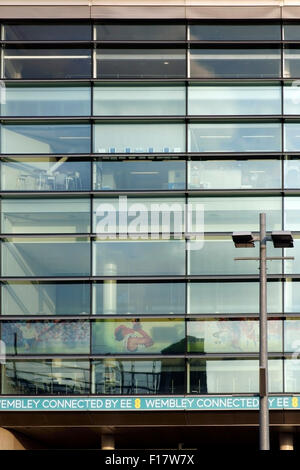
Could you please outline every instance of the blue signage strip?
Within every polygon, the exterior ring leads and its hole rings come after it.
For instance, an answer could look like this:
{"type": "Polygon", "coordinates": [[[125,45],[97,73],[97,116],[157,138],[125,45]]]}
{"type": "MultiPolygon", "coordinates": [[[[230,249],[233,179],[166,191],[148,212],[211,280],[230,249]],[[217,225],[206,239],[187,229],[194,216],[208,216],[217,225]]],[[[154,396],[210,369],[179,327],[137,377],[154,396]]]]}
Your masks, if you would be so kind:
{"type": "MultiPolygon", "coordinates": [[[[119,397],[114,397],[42,397],[4,397],[0,398],[0,410],[3,411],[177,411],[190,411],[259,410],[259,397],[239,396],[194,396],[150,397],[131,397],[125,396],[119,397]]],[[[300,409],[300,396],[273,396],[269,398],[269,408],[272,410],[295,409],[300,409]]]]}

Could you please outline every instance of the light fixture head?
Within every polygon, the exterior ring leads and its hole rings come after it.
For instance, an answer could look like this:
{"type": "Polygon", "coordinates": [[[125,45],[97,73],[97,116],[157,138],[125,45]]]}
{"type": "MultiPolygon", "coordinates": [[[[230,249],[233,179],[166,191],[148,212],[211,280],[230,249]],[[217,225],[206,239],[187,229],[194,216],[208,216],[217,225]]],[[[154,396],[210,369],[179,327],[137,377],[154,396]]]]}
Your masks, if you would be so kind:
{"type": "Polygon", "coordinates": [[[233,232],[232,237],[232,239],[234,243],[236,248],[254,248],[255,246],[253,234],[250,232],[233,232]]]}
{"type": "Polygon", "coordinates": [[[293,238],[291,232],[287,231],[274,231],[271,233],[271,237],[275,248],[292,248],[294,247],[293,238]]]}

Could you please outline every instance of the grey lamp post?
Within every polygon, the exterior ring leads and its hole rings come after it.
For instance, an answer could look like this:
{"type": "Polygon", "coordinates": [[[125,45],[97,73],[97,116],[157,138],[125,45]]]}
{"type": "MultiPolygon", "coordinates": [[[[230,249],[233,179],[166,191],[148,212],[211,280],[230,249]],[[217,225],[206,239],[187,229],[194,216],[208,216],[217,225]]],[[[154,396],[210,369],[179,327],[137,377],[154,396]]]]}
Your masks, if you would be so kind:
{"type": "Polygon", "coordinates": [[[235,258],[235,260],[255,260],[259,261],[260,269],[260,290],[259,313],[259,394],[260,398],[259,415],[259,426],[260,450],[270,450],[269,416],[268,397],[268,350],[267,335],[268,331],[267,314],[267,261],[272,260],[295,259],[292,257],[267,257],[266,249],[267,247],[267,241],[273,241],[274,248],[293,248],[293,238],[291,232],[281,231],[273,232],[268,236],[266,232],[266,213],[260,213],[260,231],[258,237],[253,236],[251,232],[233,232],[232,238],[236,248],[255,248],[255,242],[259,242],[260,246],[260,250],[259,257],[247,257],[235,258]]]}

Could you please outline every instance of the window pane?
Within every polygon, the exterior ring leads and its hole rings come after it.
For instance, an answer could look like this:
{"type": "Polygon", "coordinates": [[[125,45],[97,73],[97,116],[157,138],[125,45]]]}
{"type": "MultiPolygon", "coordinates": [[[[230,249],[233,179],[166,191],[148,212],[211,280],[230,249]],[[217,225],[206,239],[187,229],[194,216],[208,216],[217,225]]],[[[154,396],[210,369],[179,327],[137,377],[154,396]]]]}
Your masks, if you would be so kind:
{"type": "Polygon", "coordinates": [[[284,150],[287,151],[296,151],[300,150],[300,123],[285,123],[284,126],[284,142],[285,142],[284,146],[284,150]]]}
{"type": "Polygon", "coordinates": [[[4,77],[10,79],[78,79],[91,77],[91,51],[86,48],[68,49],[64,48],[56,49],[48,48],[38,49],[6,48],[4,51],[4,77]]]}
{"type": "Polygon", "coordinates": [[[285,179],[284,184],[285,188],[291,188],[295,189],[300,188],[300,161],[297,156],[296,158],[291,158],[287,160],[284,161],[284,171],[285,179]]]}
{"type": "Polygon", "coordinates": [[[186,53],[184,49],[122,49],[106,49],[102,48],[97,50],[97,77],[100,78],[165,78],[178,78],[185,77],[186,73],[186,53]]]}
{"type": "Polygon", "coordinates": [[[72,24],[64,22],[63,24],[52,24],[47,19],[47,22],[38,24],[37,23],[31,24],[8,24],[4,25],[4,30],[5,34],[4,39],[8,41],[52,41],[87,41],[91,40],[91,33],[92,27],[88,24],[81,23],[72,24]]]}
{"type": "MultiPolygon", "coordinates": [[[[202,321],[191,320],[187,322],[187,352],[192,353],[234,353],[259,352],[259,321],[250,319],[234,319],[222,318],[220,319],[200,320],[202,321]]],[[[282,321],[269,320],[268,325],[268,348],[269,352],[282,352],[282,321]]]]}
{"type": "Polygon", "coordinates": [[[300,272],[300,238],[296,235],[294,233],[293,237],[294,241],[294,248],[285,249],[284,252],[285,252],[285,256],[294,257],[294,259],[292,260],[288,260],[284,261],[285,271],[283,271],[287,274],[299,274],[300,272]]]}
{"type": "Polygon", "coordinates": [[[151,314],[155,315],[166,314],[185,314],[185,284],[172,282],[164,283],[154,283],[118,282],[114,280],[108,280],[93,285],[94,305],[94,313],[102,315],[105,314],[147,315],[151,314]]]}
{"type": "Polygon", "coordinates": [[[300,75],[300,51],[298,46],[285,46],[283,50],[283,68],[284,66],[283,76],[287,78],[292,77],[296,77],[297,79],[300,75]]]}
{"type": "Polygon", "coordinates": [[[102,191],[119,190],[162,190],[185,189],[185,162],[177,160],[145,160],[138,159],[134,160],[128,160],[100,161],[94,162],[94,189],[102,191]]]}
{"type": "Polygon", "coordinates": [[[217,41],[244,41],[259,40],[263,41],[272,40],[281,40],[281,28],[280,24],[257,24],[253,23],[249,24],[241,24],[232,22],[224,24],[220,23],[208,24],[203,23],[201,24],[192,24],[189,26],[190,36],[190,40],[217,41]]]}
{"type": "Polygon", "coordinates": [[[281,164],[280,160],[242,159],[236,160],[217,160],[193,160],[188,162],[188,185],[189,189],[263,189],[281,188],[281,164]]]}
{"type": "Polygon", "coordinates": [[[189,86],[188,90],[189,100],[189,109],[188,114],[193,115],[264,115],[281,114],[281,90],[280,86],[274,85],[254,85],[214,84],[198,84],[195,86],[189,86]]]}
{"type": "Polygon", "coordinates": [[[92,353],[97,354],[177,354],[185,353],[185,328],[184,320],[165,319],[155,320],[143,319],[143,323],[138,319],[131,320],[127,319],[116,319],[112,320],[98,320],[92,323],[92,353]]]}
{"type": "Polygon", "coordinates": [[[77,198],[71,199],[42,198],[34,199],[20,199],[13,198],[11,199],[3,199],[2,202],[1,220],[3,233],[86,233],[90,231],[90,200],[77,198]]]}
{"type": "Polygon", "coordinates": [[[89,116],[91,113],[91,94],[90,87],[75,84],[65,85],[46,85],[40,84],[36,86],[32,84],[10,84],[2,85],[0,91],[3,98],[1,106],[1,116],[89,116]]]}
{"type": "MultiPolygon", "coordinates": [[[[206,235],[203,244],[196,241],[191,240],[189,246],[188,252],[189,264],[189,274],[194,275],[219,275],[253,274],[258,275],[258,261],[235,261],[234,258],[239,257],[259,257],[258,245],[249,252],[249,248],[242,248],[236,249],[230,236],[206,235]]],[[[268,266],[268,274],[278,274],[282,272],[281,261],[272,261],[268,266]]],[[[268,257],[280,256],[277,249],[273,248],[272,244],[268,245],[268,257]]],[[[292,250],[287,254],[290,255],[292,250]]]]}
{"type": "Polygon", "coordinates": [[[172,152],[176,153],[185,151],[185,124],[161,123],[102,123],[95,125],[94,150],[95,153],[167,153],[172,152]]]}
{"type": "MultiPolygon", "coordinates": [[[[191,393],[199,394],[206,393],[258,393],[259,389],[259,360],[234,359],[216,360],[193,359],[191,362],[191,372],[190,377],[191,389],[191,393]]],[[[272,359],[268,362],[269,370],[269,391],[272,393],[278,393],[283,392],[283,367],[282,360],[272,359]]]]}
{"type": "Polygon", "coordinates": [[[185,242],[182,240],[142,240],[136,241],[132,240],[114,241],[98,241],[94,241],[94,275],[101,276],[112,276],[116,275],[120,276],[135,275],[185,275],[185,242]]]}
{"type": "Polygon", "coordinates": [[[226,47],[217,49],[209,48],[192,48],[190,54],[190,77],[209,78],[219,77],[226,78],[265,78],[280,77],[280,60],[281,54],[278,48],[236,48],[237,49],[226,47]]]}
{"type": "Polygon", "coordinates": [[[64,154],[77,153],[90,153],[90,134],[91,132],[89,124],[55,124],[49,123],[47,124],[8,124],[2,125],[2,129],[1,152],[5,154],[51,154],[60,153],[64,154]]]}
{"type": "MultiPolygon", "coordinates": [[[[226,282],[190,282],[188,285],[188,313],[195,314],[208,314],[212,313],[217,314],[228,313],[226,314],[235,313],[243,314],[252,313],[258,313],[259,309],[259,282],[226,282]]],[[[268,282],[267,286],[268,292],[268,312],[282,312],[282,284],[278,282],[268,282]]]]}
{"type": "Polygon", "coordinates": [[[155,115],[159,116],[168,115],[185,115],[185,86],[167,85],[169,86],[141,85],[126,85],[122,86],[118,85],[111,86],[105,85],[100,86],[96,85],[94,89],[94,104],[93,111],[94,115],[109,116],[120,116],[139,115],[143,116],[150,115],[155,115]]]}
{"type": "Polygon", "coordinates": [[[287,83],[285,84],[283,89],[284,95],[284,114],[288,114],[286,115],[293,114],[297,115],[300,113],[299,109],[300,97],[300,92],[299,87],[297,81],[294,83],[295,82],[287,83]]]}
{"type": "MultiPolygon", "coordinates": [[[[281,197],[193,197],[188,199],[190,206],[196,209],[198,203],[204,212],[204,231],[210,232],[255,231],[259,231],[259,213],[262,211],[266,213],[267,219],[267,230],[282,230],[282,201],[281,197]]],[[[196,231],[196,226],[192,223],[192,231],[196,231]]]]}
{"type": "Polygon", "coordinates": [[[1,187],[2,191],[70,191],[74,190],[79,191],[87,191],[91,189],[91,165],[90,161],[71,160],[65,157],[54,157],[50,158],[44,157],[31,159],[24,158],[22,159],[7,159],[1,162],[1,187]]]}
{"type": "Polygon", "coordinates": [[[284,40],[292,40],[290,41],[296,40],[300,40],[299,23],[293,23],[295,22],[291,23],[290,23],[283,25],[283,28],[284,40]]]}
{"type": "Polygon", "coordinates": [[[90,390],[89,361],[68,361],[60,359],[46,359],[48,360],[7,361],[3,368],[2,393],[10,395],[68,395],[89,394],[90,390]]]}
{"type": "Polygon", "coordinates": [[[297,359],[299,356],[299,352],[300,342],[299,338],[300,326],[300,322],[298,318],[293,318],[295,319],[286,319],[284,322],[284,352],[294,353],[294,356],[295,354],[297,359]]]}
{"type": "Polygon", "coordinates": [[[96,394],[115,394],[120,395],[143,394],[164,394],[168,395],[173,394],[181,394],[185,393],[184,382],[185,384],[185,374],[184,359],[144,360],[131,360],[105,359],[94,363],[95,371],[96,394]]]}
{"type": "Polygon", "coordinates": [[[9,276],[33,277],[37,276],[90,276],[90,244],[87,239],[82,237],[78,238],[41,238],[41,239],[30,237],[32,238],[18,238],[6,239],[2,243],[2,276],[9,276]]]}
{"type": "Polygon", "coordinates": [[[185,24],[150,24],[145,22],[137,24],[130,22],[126,24],[117,24],[111,23],[101,24],[96,26],[97,40],[110,41],[148,41],[146,40],[155,41],[162,41],[185,40],[185,24]]]}
{"type": "Polygon", "coordinates": [[[10,282],[2,284],[2,298],[2,315],[84,315],[90,313],[90,286],[86,283],[65,283],[35,282],[19,281],[17,282],[10,282]]]}
{"type": "Polygon", "coordinates": [[[189,151],[192,152],[281,152],[281,125],[277,123],[197,123],[195,124],[189,124],[189,151]]]}
{"type": "Polygon", "coordinates": [[[289,196],[284,198],[284,228],[287,230],[295,231],[299,231],[300,229],[299,213],[300,209],[300,197],[293,197],[289,196]]]}
{"type": "Polygon", "coordinates": [[[149,197],[129,198],[126,196],[117,198],[95,198],[93,201],[93,233],[100,234],[110,233],[115,234],[120,233],[135,236],[142,233],[146,234],[151,233],[152,235],[162,233],[169,236],[171,233],[182,234],[185,229],[185,199],[182,197],[173,198],[149,197]]]}
{"type": "Polygon", "coordinates": [[[288,279],[284,284],[284,311],[287,312],[293,312],[300,313],[300,288],[299,281],[295,279],[291,280],[288,279]]]}
{"type": "Polygon", "coordinates": [[[284,360],[285,383],[285,390],[283,390],[287,393],[292,392],[292,393],[299,392],[300,390],[300,364],[299,357],[297,354],[297,357],[289,359],[288,358],[284,360]]]}
{"type": "Polygon", "coordinates": [[[34,321],[2,322],[2,339],[6,345],[6,353],[15,355],[24,354],[89,354],[89,345],[90,341],[89,328],[89,322],[85,321],[67,321],[58,320],[54,321],[34,321]]]}

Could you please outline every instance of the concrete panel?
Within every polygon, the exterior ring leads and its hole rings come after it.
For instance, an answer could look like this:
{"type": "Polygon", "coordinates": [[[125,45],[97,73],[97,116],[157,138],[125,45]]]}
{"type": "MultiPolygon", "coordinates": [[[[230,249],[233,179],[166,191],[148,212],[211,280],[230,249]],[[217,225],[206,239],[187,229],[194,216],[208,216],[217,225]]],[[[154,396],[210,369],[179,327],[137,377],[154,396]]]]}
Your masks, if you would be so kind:
{"type": "Polygon", "coordinates": [[[91,17],[101,19],[185,19],[185,7],[174,7],[152,6],[116,6],[92,6],[91,11],[91,17]]]}
{"type": "Polygon", "coordinates": [[[76,8],[69,6],[0,6],[0,15],[1,19],[33,19],[31,20],[40,19],[85,19],[90,18],[90,8],[87,6],[76,6],[76,8]]]}
{"type": "Polygon", "coordinates": [[[196,7],[186,7],[186,17],[189,19],[250,19],[248,20],[257,19],[280,19],[281,15],[281,11],[280,7],[273,6],[257,7],[243,6],[239,7],[223,6],[215,7],[211,6],[196,7]]]}

